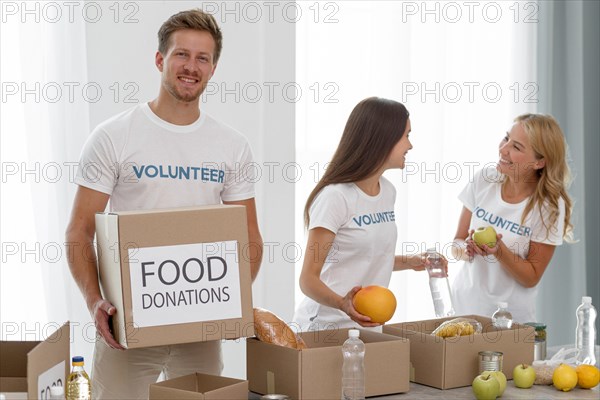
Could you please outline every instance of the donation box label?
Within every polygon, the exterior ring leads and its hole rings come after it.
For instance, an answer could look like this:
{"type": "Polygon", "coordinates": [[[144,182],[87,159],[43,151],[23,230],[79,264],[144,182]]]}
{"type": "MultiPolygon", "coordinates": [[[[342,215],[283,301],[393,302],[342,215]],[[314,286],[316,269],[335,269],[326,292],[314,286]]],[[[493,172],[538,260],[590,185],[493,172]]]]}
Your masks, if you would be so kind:
{"type": "Polygon", "coordinates": [[[133,322],[136,328],[227,319],[241,318],[242,314],[237,241],[216,242],[128,249],[133,311],[133,322]]]}

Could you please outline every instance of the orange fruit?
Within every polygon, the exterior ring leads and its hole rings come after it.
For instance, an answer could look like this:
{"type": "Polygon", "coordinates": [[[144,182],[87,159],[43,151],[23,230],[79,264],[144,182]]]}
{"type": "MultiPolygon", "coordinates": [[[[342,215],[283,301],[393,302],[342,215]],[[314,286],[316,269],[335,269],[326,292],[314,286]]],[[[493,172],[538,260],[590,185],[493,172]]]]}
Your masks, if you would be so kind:
{"type": "Polygon", "coordinates": [[[590,389],[594,387],[599,384],[600,378],[600,370],[596,367],[591,365],[583,364],[577,367],[576,371],[578,379],[578,383],[579,387],[586,389],[590,389]]]}
{"type": "Polygon", "coordinates": [[[395,311],[397,303],[394,294],[388,289],[381,286],[373,285],[371,286],[364,287],[357,292],[353,299],[353,305],[357,312],[366,316],[370,317],[372,322],[380,323],[384,323],[391,319],[395,311]]]}

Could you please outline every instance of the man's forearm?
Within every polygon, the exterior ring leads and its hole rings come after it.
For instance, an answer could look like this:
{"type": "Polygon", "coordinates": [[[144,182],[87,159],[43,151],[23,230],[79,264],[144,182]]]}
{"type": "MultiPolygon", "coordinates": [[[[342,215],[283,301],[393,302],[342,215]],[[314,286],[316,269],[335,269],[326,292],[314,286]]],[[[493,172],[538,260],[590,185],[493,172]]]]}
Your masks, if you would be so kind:
{"type": "Polygon", "coordinates": [[[82,294],[90,311],[91,311],[95,303],[102,298],[99,284],[96,252],[92,240],[73,233],[67,234],[67,255],[70,271],[82,294]]]}

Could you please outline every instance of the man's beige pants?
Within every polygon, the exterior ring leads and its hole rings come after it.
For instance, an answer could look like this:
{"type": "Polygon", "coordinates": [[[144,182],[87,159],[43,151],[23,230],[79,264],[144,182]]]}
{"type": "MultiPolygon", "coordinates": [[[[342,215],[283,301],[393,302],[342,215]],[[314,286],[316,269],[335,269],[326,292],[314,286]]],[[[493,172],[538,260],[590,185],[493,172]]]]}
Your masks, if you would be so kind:
{"type": "Polygon", "coordinates": [[[149,385],[156,382],[161,373],[164,373],[165,380],[198,372],[216,375],[220,375],[223,368],[221,341],[214,341],[133,349],[122,351],[111,348],[101,339],[96,341],[91,379],[92,383],[92,398],[96,400],[111,399],[148,399],[149,385]]]}

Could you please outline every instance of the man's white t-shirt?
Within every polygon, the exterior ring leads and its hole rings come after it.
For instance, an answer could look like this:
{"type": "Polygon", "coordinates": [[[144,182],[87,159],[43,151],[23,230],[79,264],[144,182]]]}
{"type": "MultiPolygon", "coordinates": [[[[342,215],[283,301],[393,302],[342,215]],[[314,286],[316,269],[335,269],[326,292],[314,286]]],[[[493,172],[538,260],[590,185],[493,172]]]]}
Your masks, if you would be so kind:
{"type": "Polygon", "coordinates": [[[83,148],[75,183],[110,195],[110,211],[116,211],[152,209],[219,204],[223,201],[238,201],[254,197],[255,168],[252,164],[252,154],[246,138],[232,128],[214,119],[203,112],[193,124],[183,126],[171,124],[161,119],[145,103],[134,107],[102,123],[92,133],[83,148]]]}
{"type": "MultiPolygon", "coordinates": [[[[523,224],[520,223],[528,198],[517,204],[506,203],[501,197],[501,183],[502,175],[494,168],[487,168],[478,172],[473,181],[466,186],[458,197],[472,214],[469,230],[491,225],[497,233],[503,235],[502,240],[511,251],[522,258],[528,258],[530,241],[558,246],[562,244],[565,207],[563,198],[559,203],[559,213],[556,223],[547,230],[544,226],[543,221],[549,224],[548,213],[544,206],[542,221],[539,208],[535,207],[528,215],[523,224]]],[[[522,323],[535,321],[535,304],[538,287],[527,288],[518,283],[502,266],[494,255],[482,256],[476,254],[471,262],[466,261],[453,282],[452,291],[456,315],[473,314],[491,317],[497,307],[497,302],[507,302],[514,321],[522,323]]]]}
{"type": "MultiPolygon", "coordinates": [[[[375,285],[387,287],[393,270],[397,232],[395,221],[394,207],[396,192],[391,182],[382,177],[380,181],[380,193],[375,196],[369,196],[352,183],[331,184],[322,189],[315,198],[309,210],[310,219],[309,230],[318,227],[322,227],[336,234],[322,269],[320,278],[330,289],[341,296],[345,296],[353,287],[375,285]]],[[[352,327],[358,327],[357,323],[353,321],[342,311],[319,304],[307,296],[297,308],[293,321],[302,331],[352,327]]]]}

